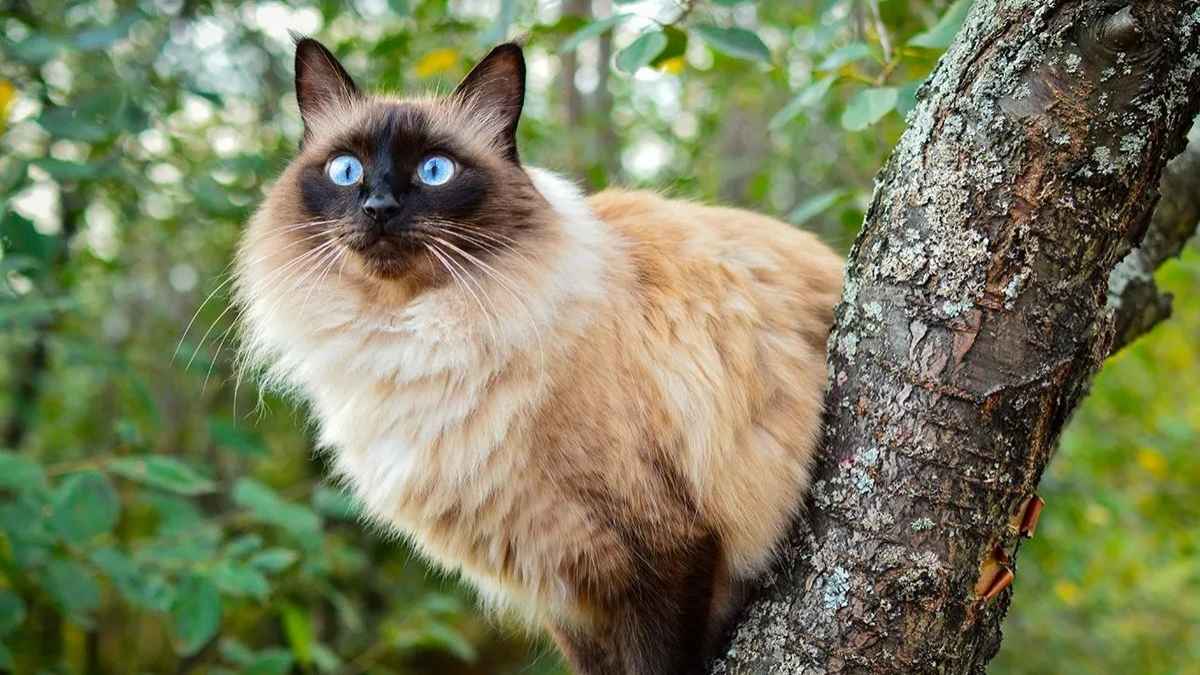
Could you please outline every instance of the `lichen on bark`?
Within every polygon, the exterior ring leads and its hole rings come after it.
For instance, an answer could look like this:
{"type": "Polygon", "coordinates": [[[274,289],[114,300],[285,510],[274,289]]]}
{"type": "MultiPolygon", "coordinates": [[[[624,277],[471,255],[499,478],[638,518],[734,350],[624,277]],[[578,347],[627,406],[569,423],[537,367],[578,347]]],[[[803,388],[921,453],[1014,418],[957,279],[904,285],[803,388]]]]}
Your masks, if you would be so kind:
{"type": "Polygon", "coordinates": [[[827,448],[816,472],[809,511],[784,551],[784,560],[748,611],[715,673],[980,672],[999,646],[999,626],[1009,602],[1001,579],[1015,563],[1021,510],[1035,489],[1063,426],[1121,330],[1126,310],[1114,311],[1109,300],[1111,272],[1142,240],[1158,197],[1159,178],[1168,159],[1178,151],[1200,105],[1200,0],[979,0],[928,83],[893,156],[878,178],[871,208],[849,258],[845,289],[830,343],[827,448]]]}

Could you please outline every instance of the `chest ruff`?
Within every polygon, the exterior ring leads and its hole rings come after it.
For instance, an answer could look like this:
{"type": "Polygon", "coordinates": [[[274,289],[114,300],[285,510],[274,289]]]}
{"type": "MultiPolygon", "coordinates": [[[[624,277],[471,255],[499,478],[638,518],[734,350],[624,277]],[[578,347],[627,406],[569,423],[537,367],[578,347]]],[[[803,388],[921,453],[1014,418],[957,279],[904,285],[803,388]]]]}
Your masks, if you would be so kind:
{"type": "Polygon", "coordinates": [[[493,260],[478,276],[391,305],[338,280],[303,289],[304,302],[267,284],[256,290],[252,263],[242,265],[250,355],[268,365],[268,378],[312,402],[322,446],[332,450],[336,470],[374,518],[407,535],[426,556],[471,580],[488,603],[517,608],[532,619],[583,624],[621,597],[640,597],[647,579],[667,584],[676,560],[710,558],[717,585],[754,576],[766,565],[801,501],[819,431],[825,338],[840,285],[840,260],[809,236],[765,218],[705,207],[687,206],[639,193],[601,195],[588,203],[564,180],[531,169],[532,181],[554,209],[558,232],[535,249],[493,260]]]}

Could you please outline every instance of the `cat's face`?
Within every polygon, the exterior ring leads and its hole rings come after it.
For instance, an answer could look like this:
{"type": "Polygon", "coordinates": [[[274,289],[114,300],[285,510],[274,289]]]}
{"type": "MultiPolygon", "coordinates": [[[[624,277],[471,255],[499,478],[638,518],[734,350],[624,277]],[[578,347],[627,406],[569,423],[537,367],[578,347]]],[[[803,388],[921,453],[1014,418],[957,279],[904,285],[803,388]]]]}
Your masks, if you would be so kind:
{"type": "Polygon", "coordinates": [[[252,247],[289,253],[278,260],[297,261],[297,268],[332,269],[370,284],[400,283],[414,289],[446,283],[468,270],[487,264],[488,258],[524,247],[528,240],[537,237],[548,206],[518,162],[515,133],[524,98],[525,65],[519,46],[498,46],[464,80],[452,95],[438,98],[402,99],[363,94],[331,53],[313,39],[301,39],[296,46],[296,91],[305,131],[300,151],[269,194],[248,238],[252,247]]]}

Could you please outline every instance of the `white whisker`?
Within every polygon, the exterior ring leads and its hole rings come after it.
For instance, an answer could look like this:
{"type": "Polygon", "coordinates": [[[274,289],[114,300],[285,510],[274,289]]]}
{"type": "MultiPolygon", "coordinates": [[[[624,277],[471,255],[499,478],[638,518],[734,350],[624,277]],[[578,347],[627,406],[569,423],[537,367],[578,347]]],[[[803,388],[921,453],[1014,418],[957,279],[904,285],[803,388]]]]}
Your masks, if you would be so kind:
{"type": "Polygon", "coordinates": [[[450,265],[455,265],[461,270],[465,278],[461,285],[474,299],[488,323],[490,333],[492,337],[493,344],[493,348],[498,351],[500,347],[495,325],[490,314],[479,297],[470,287],[466,282],[466,277],[470,276],[465,269],[448,255],[438,250],[436,246],[426,243],[427,248],[443,262],[449,272],[458,280],[458,276],[450,267],[450,265]]]}
{"type": "MultiPolygon", "coordinates": [[[[208,294],[189,320],[178,342],[171,359],[173,362],[177,357],[187,336],[199,315],[207,304],[224,288],[234,281],[235,276],[230,275],[208,294]]],[[[312,239],[326,233],[322,231],[289,243],[281,249],[286,250],[298,244],[312,239]]],[[[244,264],[247,265],[254,265],[275,254],[274,253],[264,254],[244,264]]],[[[221,274],[226,274],[234,264],[238,264],[236,259],[228,264],[221,274]]]]}
{"type": "Polygon", "coordinates": [[[533,330],[538,344],[540,365],[539,366],[539,378],[543,380],[546,376],[546,365],[545,346],[537,319],[528,305],[520,295],[516,283],[482,260],[450,242],[436,236],[432,238],[455,251],[478,267],[486,274],[492,277],[502,289],[506,290],[522,308],[528,317],[530,326],[533,330]]]}

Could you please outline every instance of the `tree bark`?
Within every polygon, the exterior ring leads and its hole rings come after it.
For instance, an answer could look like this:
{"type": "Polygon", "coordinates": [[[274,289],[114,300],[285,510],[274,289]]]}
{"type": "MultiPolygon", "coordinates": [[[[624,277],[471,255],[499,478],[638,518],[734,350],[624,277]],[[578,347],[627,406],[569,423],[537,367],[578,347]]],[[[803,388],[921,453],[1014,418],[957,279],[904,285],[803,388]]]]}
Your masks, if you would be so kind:
{"type": "Polygon", "coordinates": [[[1169,307],[1148,275],[1194,231],[1196,216],[1161,217],[1143,247],[1165,163],[1183,148],[1185,135],[1200,107],[1200,0],[977,0],[959,36],[924,87],[906,133],[880,177],[864,226],[849,257],[844,295],[830,341],[826,448],[814,474],[811,502],[775,573],[746,612],[727,654],[714,665],[715,673],[981,673],[997,650],[1010,594],[1006,589],[1033,494],[1064,426],[1098,367],[1113,349],[1163,318],[1169,307]]]}
{"type": "MultiPolygon", "coordinates": [[[[560,55],[560,70],[559,83],[562,90],[564,117],[564,123],[568,131],[565,142],[572,147],[568,157],[572,163],[571,172],[576,178],[583,177],[585,149],[578,131],[583,125],[585,114],[585,103],[583,95],[576,84],[576,77],[579,70],[579,50],[572,50],[560,55]]],[[[562,7],[563,16],[576,16],[586,18],[591,17],[591,8],[588,0],[564,0],[562,7]]]]}

